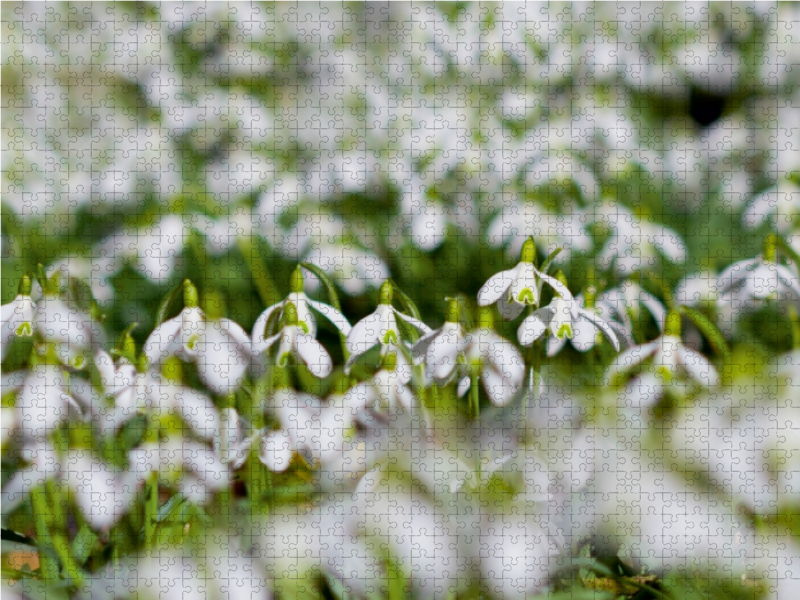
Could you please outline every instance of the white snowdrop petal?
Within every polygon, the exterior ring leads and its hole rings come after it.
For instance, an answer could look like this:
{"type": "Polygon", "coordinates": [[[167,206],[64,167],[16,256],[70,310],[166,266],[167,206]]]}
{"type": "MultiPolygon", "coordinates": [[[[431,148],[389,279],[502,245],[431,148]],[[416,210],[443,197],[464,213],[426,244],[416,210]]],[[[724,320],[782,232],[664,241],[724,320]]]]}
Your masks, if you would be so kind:
{"type": "Polygon", "coordinates": [[[179,315],[164,322],[152,332],[145,343],[143,350],[149,362],[154,365],[158,365],[176,351],[180,342],[180,333],[182,325],[182,317],[179,315]]]}
{"type": "Polygon", "coordinates": [[[679,359],[691,377],[702,384],[707,387],[716,387],[719,383],[719,376],[716,370],[710,362],[703,356],[699,353],[686,347],[681,346],[679,349],[679,359]]]}
{"type": "Polygon", "coordinates": [[[326,349],[319,342],[309,335],[302,334],[298,334],[296,340],[297,352],[299,356],[308,367],[311,372],[317,377],[322,378],[326,377],[331,373],[333,365],[332,360],[326,349]]]}
{"type": "Polygon", "coordinates": [[[262,438],[259,456],[262,463],[273,472],[283,472],[288,468],[293,454],[292,441],[289,435],[284,431],[275,431],[269,433],[262,438]]]}
{"type": "Polygon", "coordinates": [[[538,311],[524,319],[519,328],[517,334],[519,342],[524,346],[529,346],[543,335],[548,328],[542,318],[542,314],[538,311]]]}

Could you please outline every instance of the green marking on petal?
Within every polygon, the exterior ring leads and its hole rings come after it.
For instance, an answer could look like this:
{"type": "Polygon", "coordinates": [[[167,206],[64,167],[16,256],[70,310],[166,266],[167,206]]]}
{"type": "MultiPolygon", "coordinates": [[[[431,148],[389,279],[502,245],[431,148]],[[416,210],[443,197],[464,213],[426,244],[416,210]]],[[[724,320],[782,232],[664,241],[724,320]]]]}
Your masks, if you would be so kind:
{"type": "Polygon", "coordinates": [[[558,329],[556,337],[560,340],[564,339],[566,337],[571,339],[573,334],[571,325],[567,323],[563,323],[558,329]]]}
{"type": "Polygon", "coordinates": [[[518,303],[530,305],[535,305],[535,295],[533,291],[529,288],[525,288],[519,292],[516,299],[518,303]]]}
{"type": "Polygon", "coordinates": [[[81,369],[86,365],[86,361],[84,357],[82,355],[78,355],[73,359],[72,364],[72,366],[76,369],[81,369]]]}
{"type": "Polygon", "coordinates": [[[287,302],[284,307],[284,326],[298,326],[298,314],[296,306],[291,302],[287,302]]]}
{"type": "Polygon", "coordinates": [[[189,338],[186,344],[186,348],[194,353],[196,351],[199,340],[199,335],[193,333],[189,338]]]}
{"type": "Polygon", "coordinates": [[[390,345],[388,344],[398,345],[398,340],[397,335],[395,331],[390,329],[386,333],[383,338],[382,343],[384,345],[390,345]]]}
{"type": "Polygon", "coordinates": [[[31,337],[33,333],[32,330],[32,324],[29,322],[22,322],[15,330],[15,335],[20,336],[31,337]]]}

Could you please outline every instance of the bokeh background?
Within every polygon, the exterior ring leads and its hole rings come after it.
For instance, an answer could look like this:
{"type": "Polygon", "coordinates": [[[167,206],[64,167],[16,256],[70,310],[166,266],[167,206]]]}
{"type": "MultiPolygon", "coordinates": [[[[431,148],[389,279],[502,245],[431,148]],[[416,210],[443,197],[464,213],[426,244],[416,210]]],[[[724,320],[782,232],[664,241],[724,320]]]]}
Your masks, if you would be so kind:
{"type": "Polygon", "coordinates": [[[70,272],[90,279],[95,296],[109,307],[109,325],[117,331],[133,320],[143,324],[135,335],[144,336],[156,302],[174,282],[188,276],[222,296],[227,313],[248,328],[262,308],[265,295],[283,296],[290,270],[299,259],[317,263],[337,280],[356,315],[369,311],[363,301],[391,274],[435,321],[443,311],[443,297],[458,291],[473,295],[490,274],[515,261],[524,237],[534,235],[542,253],[565,244],[560,262],[579,289],[589,265],[614,278],[640,272],[671,288],[684,275],[718,269],[756,253],[771,220],[786,233],[797,227],[798,139],[798,10],[795,4],[508,4],[189,3],[3,3],[3,303],[12,299],[19,276],[40,263],[51,268],[69,264],[70,272]],[[748,206],[765,194],[768,202],[748,217],[748,206]]]}

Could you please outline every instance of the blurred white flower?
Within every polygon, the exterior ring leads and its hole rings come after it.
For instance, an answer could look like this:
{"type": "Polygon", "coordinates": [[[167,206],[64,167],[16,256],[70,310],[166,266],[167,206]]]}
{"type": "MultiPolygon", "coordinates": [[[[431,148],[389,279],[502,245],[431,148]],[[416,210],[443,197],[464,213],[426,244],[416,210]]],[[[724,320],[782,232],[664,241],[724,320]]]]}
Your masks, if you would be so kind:
{"type": "Polygon", "coordinates": [[[107,531],[121,518],[135,507],[135,497],[138,484],[142,482],[136,472],[114,468],[87,450],[73,450],[68,453],[62,469],[63,475],[70,487],[77,503],[84,517],[94,529],[107,531]]]}
{"type": "Polygon", "coordinates": [[[43,440],[60,425],[61,421],[67,418],[70,408],[79,414],[83,414],[81,408],[69,392],[69,379],[62,367],[56,365],[40,364],[25,372],[20,371],[3,375],[3,394],[19,389],[15,404],[19,419],[19,425],[25,437],[39,440],[43,440]]]}
{"type": "Polygon", "coordinates": [[[540,282],[546,282],[561,296],[565,298],[572,297],[567,287],[555,278],[539,271],[533,264],[536,251],[533,239],[529,238],[523,246],[520,262],[512,269],[498,273],[489,278],[478,292],[478,306],[487,306],[496,303],[500,312],[504,319],[514,319],[522,312],[525,306],[538,306],[540,299],[540,282]]]}
{"type": "Polygon", "coordinates": [[[179,315],[162,323],[150,335],[144,345],[144,352],[151,364],[159,365],[170,356],[176,356],[187,362],[193,362],[197,364],[198,373],[202,381],[217,394],[225,395],[240,385],[251,358],[251,342],[245,331],[233,321],[223,318],[213,321],[207,321],[203,311],[197,306],[196,291],[186,291],[195,288],[186,280],[184,284],[184,295],[193,295],[193,300],[184,302],[185,306],[179,315]]]}
{"type": "Polygon", "coordinates": [[[757,227],[769,219],[770,223],[774,229],[783,234],[789,234],[800,225],[800,186],[790,181],[782,181],[777,185],[769,188],[753,197],[742,215],[742,222],[749,228],[757,227]]]}
{"type": "Polygon", "coordinates": [[[650,314],[662,332],[665,326],[667,312],[663,304],[652,295],[646,292],[637,284],[631,281],[627,281],[620,287],[605,291],[597,299],[595,305],[598,312],[614,330],[617,334],[618,340],[625,345],[629,346],[634,344],[633,335],[633,321],[641,319],[641,310],[643,306],[650,314]]]}
{"type": "MultiPolygon", "coordinates": [[[[514,397],[523,381],[525,372],[524,360],[518,349],[509,341],[501,337],[490,327],[480,327],[467,335],[465,351],[466,361],[469,369],[478,369],[478,376],[492,404],[496,406],[504,406],[514,397]]],[[[458,390],[459,397],[465,395],[470,389],[472,383],[470,375],[466,375],[459,381],[458,390]]]]}
{"type": "Polygon", "coordinates": [[[604,204],[599,208],[597,218],[611,229],[611,236],[597,257],[597,264],[604,269],[610,268],[613,262],[618,273],[625,275],[629,275],[645,267],[655,265],[656,251],[664,255],[671,262],[680,264],[685,261],[687,250],[684,242],[675,231],[663,225],[646,220],[634,214],[616,202],[604,204]]]}
{"type": "Polygon", "coordinates": [[[330,407],[322,405],[321,401],[314,396],[280,386],[268,399],[267,406],[278,419],[281,429],[272,431],[262,431],[259,435],[260,448],[259,457],[262,463],[274,472],[282,472],[287,469],[295,452],[300,453],[311,466],[325,458],[322,453],[341,451],[343,441],[341,425],[336,418],[337,412],[330,407]]]}
{"type": "Polygon", "coordinates": [[[433,379],[440,385],[444,385],[457,371],[458,364],[465,365],[466,359],[465,350],[467,346],[467,340],[465,331],[458,321],[459,317],[458,300],[448,298],[447,319],[441,328],[425,334],[416,342],[412,349],[412,356],[417,360],[423,358],[427,377],[433,379]]]}
{"type": "Polygon", "coordinates": [[[20,451],[7,454],[8,458],[15,458],[18,465],[20,461],[31,464],[16,471],[5,484],[2,489],[2,511],[3,515],[9,514],[17,506],[35,489],[45,484],[47,480],[58,475],[61,471],[62,463],[58,451],[46,440],[34,440],[25,444],[20,451]]]}
{"type": "Polygon", "coordinates": [[[796,301],[800,300],[800,277],[789,267],[765,259],[763,255],[752,259],[737,262],[731,265],[720,274],[717,285],[721,298],[725,302],[733,302],[739,305],[749,305],[756,301],[774,298],[779,300],[796,301]]]}
{"type": "Polygon", "coordinates": [[[663,391],[675,382],[675,377],[682,373],[707,388],[716,387],[719,383],[719,375],[711,363],[701,354],[686,347],[679,336],[680,326],[680,316],[676,313],[669,313],[666,332],[654,341],[630,348],[619,354],[608,372],[608,380],[613,384],[618,377],[651,357],[652,361],[648,365],[650,372],[632,380],[626,389],[632,406],[648,406],[653,404],[663,395],[663,391]]]}

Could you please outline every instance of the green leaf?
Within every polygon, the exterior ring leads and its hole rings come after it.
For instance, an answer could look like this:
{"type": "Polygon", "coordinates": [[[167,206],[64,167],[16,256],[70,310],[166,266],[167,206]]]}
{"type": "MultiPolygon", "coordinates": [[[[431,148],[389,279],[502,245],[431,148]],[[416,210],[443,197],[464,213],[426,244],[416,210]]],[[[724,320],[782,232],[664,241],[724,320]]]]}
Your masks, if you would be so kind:
{"type": "Polygon", "coordinates": [[[559,247],[553,251],[545,260],[542,265],[538,270],[542,273],[546,274],[548,269],[554,260],[563,249],[562,247],[559,247]]]}
{"type": "Polygon", "coordinates": [[[708,339],[716,353],[727,358],[730,356],[730,350],[724,337],[720,329],[701,312],[693,308],[681,305],[679,310],[689,318],[708,339]]]}
{"type": "Polygon", "coordinates": [[[337,309],[341,313],[341,305],[336,291],[334,282],[330,278],[319,266],[304,262],[300,265],[318,277],[326,289],[330,300],[330,305],[337,309]]]}
{"type": "Polygon", "coordinates": [[[778,236],[778,244],[781,253],[782,253],[793,262],[796,267],[800,269],[800,256],[785,240],[782,236],[778,236]]]}
{"type": "Polygon", "coordinates": [[[400,288],[397,283],[390,279],[389,281],[391,285],[396,298],[397,298],[405,313],[420,321],[422,321],[419,310],[414,302],[400,288]]]}
{"type": "Polygon", "coordinates": [[[246,236],[237,236],[237,243],[241,253],[255,282],[259,295],[266,306],[271,306],[275,304],[279,301],[279,295],[274,282],[267,267],[258,257],[263,254],[260,247],[263,243],[262,239],[257,236],[250,238],[246,236]],[[255,246],[255,254],[253,251],[255,246]]]}
{"type": "Polygon", "coordinates": [[[176,297],[182,297],[183,291],[183,280],[180,280],[172,290],[162,299],[157,312],[154,329],[161,325],[165,321],[170,306],[176,297]]]}
{"type": "MultiPolygon", "coordinates": [[[[342,309],[334,283],[326,273],[319,267],[310,263],[302,262],[301,266],[318,277],[325,287],[327,291],[330,301],[330,305],[342,314],[342,309]]],[[[346,337],[340,330],[339,334],[343,355],[345,362],[349,357],[349,352],[346,345],[346,337]]]]}
{"type": "Polygon", "coordinates": [[[78,564],[83,565],[89,557],[93,547],[98,537],[86,522],[81,527],[76,536],[72,542],[71,548],[72,554],[78,564]]]}

